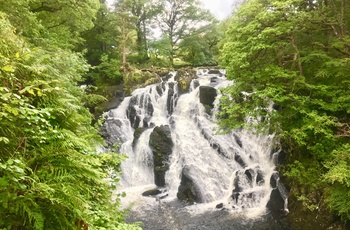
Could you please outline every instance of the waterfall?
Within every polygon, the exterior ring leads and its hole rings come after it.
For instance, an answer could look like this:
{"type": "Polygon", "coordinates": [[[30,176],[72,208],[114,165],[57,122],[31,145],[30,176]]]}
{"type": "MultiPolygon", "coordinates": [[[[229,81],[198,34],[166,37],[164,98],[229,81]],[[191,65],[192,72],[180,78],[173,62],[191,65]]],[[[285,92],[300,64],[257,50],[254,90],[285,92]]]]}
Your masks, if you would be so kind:
{"type": "MultiPolygon", "coordinates": [[[[137,202],[136,206],[144,202],[149,205],[161,202],[163,207],[174,201],[181,201],[187,211],[191,210],[195,212],[203,208],[207,210],[221,208],[231,212],[261,215],[266,212],[266,208],[273,193],[277,191],[284,204],[283,209],[287,210],[286,203],[287,194],[283,184],[279,182],[278,172],[276,171],[275,160],[278,151],[273,149],[274,143],[274,135],[254,134],[245,130],[234,130],[224,135],[216,135],[217,129],[215,113],[218,109],[218,103],[220,96],[220,88],[234,84],[225,78],[225,71],[199,69],[187,90],[181,92],[178,81],[179,77],[176,72],[172,72],[159,83],[135,90],[130,97],[125,98],[118,108],[109,111],[106,115],[105,129],[108,134],[107,141],[110,145],[117,143],[121,144],[119,151],[129,157],[122,164],[122,175],[120,189],[127,192],[127,202],[137,202]],[[142,198],[141,193],[147,196],[142,198]]],[[[168,206],[167,213],[172,210],[168,206]]]]}

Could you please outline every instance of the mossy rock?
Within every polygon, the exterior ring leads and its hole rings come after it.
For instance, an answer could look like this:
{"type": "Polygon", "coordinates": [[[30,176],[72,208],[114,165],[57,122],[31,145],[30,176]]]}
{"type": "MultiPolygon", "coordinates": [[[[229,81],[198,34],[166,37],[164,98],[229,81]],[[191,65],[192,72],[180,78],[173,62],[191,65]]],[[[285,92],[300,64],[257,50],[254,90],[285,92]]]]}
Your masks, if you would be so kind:
{"type": "Polygon", "coordinates": [[[141,70],[134,67],[128,67],[130,68],[124,70],[124,76],[125,94],[130,95],[131,95],[132,91],[138,88],[144,87],[151,84],[160,83],[161,81],[160,75],[158,74],[159,70],[158,69],[152,70],[154,69],[143,69],[141,70]]]}
{"type": "Polygon", "coordinates": [[[198,78],[198,77],[195,70],[193,69],[185,68],[183,69],[179,69],[176,74],[175,79],[178,83],[179,90],[180,94],[182,94],[188,92],[191,84],[192,80],[198,78]]]}

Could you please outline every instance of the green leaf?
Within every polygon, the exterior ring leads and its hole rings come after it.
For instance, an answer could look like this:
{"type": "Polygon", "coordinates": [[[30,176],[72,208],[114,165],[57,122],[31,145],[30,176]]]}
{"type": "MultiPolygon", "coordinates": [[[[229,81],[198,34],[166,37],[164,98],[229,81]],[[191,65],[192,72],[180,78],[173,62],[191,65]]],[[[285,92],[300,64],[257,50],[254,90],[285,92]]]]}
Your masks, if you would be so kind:
{"type": "Polygon", "coordinates": [[[14,72],[15,71],[13,66],[7,65],[1,68],[1,69],[6,72],[14,72]]]}
{"type": "Polygon", "coordinates": [[[4,142],[5,144],[9,143],[9,139],[5,137],[0,137],[0,142],[4,142]]]}

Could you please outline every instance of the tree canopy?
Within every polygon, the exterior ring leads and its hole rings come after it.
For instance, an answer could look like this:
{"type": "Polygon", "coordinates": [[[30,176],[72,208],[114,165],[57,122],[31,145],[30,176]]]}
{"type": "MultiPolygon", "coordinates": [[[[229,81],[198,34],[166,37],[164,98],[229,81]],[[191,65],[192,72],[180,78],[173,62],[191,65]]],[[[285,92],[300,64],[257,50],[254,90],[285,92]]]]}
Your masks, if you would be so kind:
{"type": "Polygon", "coordinates": [[[222,100],[221,124],[225,129],[246,126],[245,117],[254,117],[260,121],[260,126],[269,127],[270,131],[278,134],[287,153],[288,165],[283,169],[292,187],[292,194],[302,200],[309,209],[318,209],[320,203],[326,202],[331,210],[346,220],[350,220],[350,199],[349,192],[350,158],[349,138],[350,134],[349,121],[350,115],[349,104],[350,68],[349,57],[350,5],[344,0],[329,1],[325,0],[312,1],[298,0],[247,0],[235,13],[229,24],[221,55],[221,63],[227,70],[228,77],[236,81],[234,85],[224,90],[225,96],[222,100]]]}
{"type": "MultiPolygon", "coordinates": [[[[17,1],[13,0],[0,3],[0,207],[0,229],[88,229],[125,229],[127,225],[123,224],[123,213],[119,208],[119,197],[112,199],[112,190],[117,184],[118,176],[109,174],[112,169],[117,175],[122,157],[116,154],[96,154],[96,146],[103,144],[96,129],[91,125],[91,115],[85,105],[87,95],[77,83],[82,80],[89,67],[82,54],[73,50],[82,42],[81,33],[93,27],[93,22],[100,3],[94,0],[74,1],[17,1]],[[108,182],[105,178],[111,178],[113,182],[108,182]]],[[[127,228],[138,228],[131,225],[127,228]]]]}

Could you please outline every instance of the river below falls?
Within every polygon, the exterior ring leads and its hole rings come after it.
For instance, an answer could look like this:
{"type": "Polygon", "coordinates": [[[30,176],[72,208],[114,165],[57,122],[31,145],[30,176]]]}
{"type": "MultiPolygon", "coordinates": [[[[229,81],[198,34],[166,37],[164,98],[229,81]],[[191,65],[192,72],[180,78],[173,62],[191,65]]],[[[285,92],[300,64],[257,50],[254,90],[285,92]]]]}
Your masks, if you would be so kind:
{"type": "Polygon", "coordinates": [[[187,206],[178,200],[168,201],[161,201],[153,198],[149,198],[148,203],[145,203],[140,206],[137,206],[131,209],[127,216],[126,221],[130,223],[141,222],[141,227],[145,230],[288,230],[290,229],[287,223],[283,220],[277,220],[269,213],[261,214],[257,216],[250,209],[249,213],[236,212],[232,210],[224,209],[216,209],[214,204],[195,204],[191,206],[187,206]]]}

